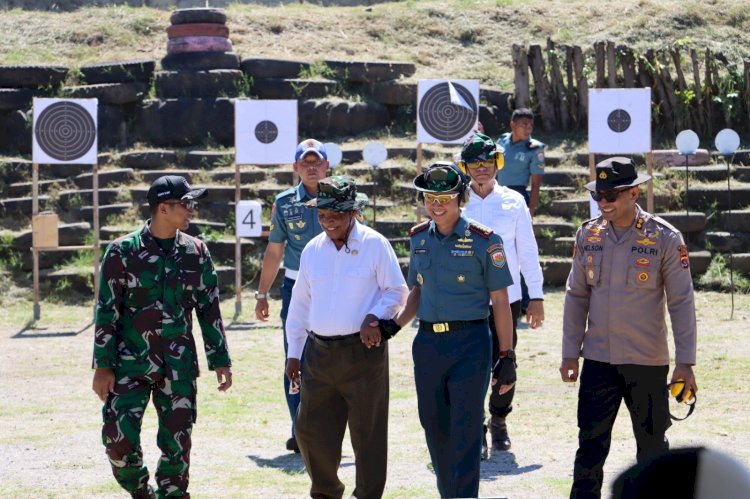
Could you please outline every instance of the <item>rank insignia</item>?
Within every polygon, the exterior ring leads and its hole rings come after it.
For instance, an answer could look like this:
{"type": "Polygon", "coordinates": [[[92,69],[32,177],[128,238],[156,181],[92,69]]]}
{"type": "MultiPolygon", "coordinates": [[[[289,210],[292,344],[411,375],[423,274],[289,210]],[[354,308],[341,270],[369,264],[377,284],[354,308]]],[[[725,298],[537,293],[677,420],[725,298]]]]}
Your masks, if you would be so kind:
{"type": "Polygon", "coordinates": [[[653,241],[647,237],[642,238],[644,239],[636,240],[635,242],[642,245],[647,246],[651,246],[657,244],[655,243],[657,242],[653,241]]]}
{"type": "Polygon", "coordinates": [[[646,267],[650,266],[650,260],[647,258],[641,257],[636,260],[635,263],[637,266],[646,267]]]}
{"type": "Polygon", "coordinates": [[[586,236],[586,241],[592,243],[598,243],[602,241],[602,238],[599,236],[588,236],[587,238],[586,236]]]}
{"type": "Polygon", "coordinates": [[[461,283],[465,282],[465,275],[461,274],[458,274],[457,277],[457,282],[461,283]]]}
{"type": "Polygon", "coordinates": [[[296,223],[296,224],[298,228],[303,229],[305,227],[306,223],[302,220],[301,220],[296,223]]]}
{"type": "Polygon", "coordinates": [[[594,278],[594,270],[589,268],[587,274],[589,279],[593,280],[594,278]]]}
{"type": "Polygon", "coordinates": [[[421,273],[418,273],[417,276],[417,282],[420,284],[418,285],[422,285],[424,281],[423,277],[421,273]]]}
{"type": "Polygon", "coordinates": [[[273,231],[275,226],[273,223],[271,223],[269,229],[269,231],[273,231]]]}
{"type": "Polygon", "coordinates": [[[650,277],[648,272],[640,272],[637,277],[640,282],[644,282],[644,283],[648,281],[650,277]]]}
{"type": "Polygon", "coordinates": [[[593,256],[591,255],[587,255],[586,260],[587,263],[589,264],[593,263],[593,256]]]}
{"type": "Polygon", "coordinates": [[[639,217],[636,223],[635,227],[639,230],[643,227],[645,220],[643,217],[639,217]]]}
{"type": "Polygon", "coordinates": [[[295,234],[295,239],[297,240],[301,240],[301,236],[297,234],[295,234]]]}
{"type": "Polygon", "coordinates": [[[294,229],[294,222],[288,222],[288,225],[290,229],[294,229]]]}

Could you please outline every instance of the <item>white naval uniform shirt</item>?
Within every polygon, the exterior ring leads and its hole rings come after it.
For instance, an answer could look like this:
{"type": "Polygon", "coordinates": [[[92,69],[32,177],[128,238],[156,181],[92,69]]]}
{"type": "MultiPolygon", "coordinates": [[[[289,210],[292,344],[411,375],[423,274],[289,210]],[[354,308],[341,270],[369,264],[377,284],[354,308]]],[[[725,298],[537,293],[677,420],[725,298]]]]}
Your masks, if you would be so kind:
{"type": "Polygon", "coordinates": [[[370,314],[382,319],[392,319],[406,303],[408,289],[394,251],[386,238],[374,230],[355,221],[348,239],[349,253],[344,245],[339,251],[325,232],[318,235],[307,244],[301,255],[299,274],[293,289],[286,325],[286,333],[288,344],[288,358],[300,358],[309,330],[323,336],[347,335],[358,332],[365,317],[370,314]]]}
{"type": "Polygon", "coordinates": [[[533,231],[530,214],[522,195],[513,190],[495,183],[493,190],[484,199],[471,190],[468,202],[463,209],[466,216],[488,227],[501,236],[509,268],[514,282],[508,289],[509,302],[512,303],[521,299],[520,273],[523,273],[529,293],[530,299],[543,298],[543,277],[538,258],[538,248],[533,231]]]}

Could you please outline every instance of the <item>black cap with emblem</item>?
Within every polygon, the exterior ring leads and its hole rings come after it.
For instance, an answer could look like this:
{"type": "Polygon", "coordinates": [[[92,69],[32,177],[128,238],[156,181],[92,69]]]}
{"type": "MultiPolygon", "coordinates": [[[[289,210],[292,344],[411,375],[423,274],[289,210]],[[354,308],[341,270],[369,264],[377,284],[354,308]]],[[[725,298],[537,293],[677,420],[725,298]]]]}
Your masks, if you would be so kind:
{"type": "Polygon", "coordinates": [[[590,191],[605,191],[625,187],[631,187],[646,182],[651,179],[650,175],[636,173],[635,166],[630,158],[624,157],[611,157],[597,164],[596,169],[596,180],[585,185],[585,188],[590,191]]]}
{"type": "Polygon", "coordinates": [[[154,180],[149,189],[147,195],[147,199],[149,204],[152,208],[162,202],[169,200],[181,200],[185,199],[194,200],[204,197],[207,193],[206,188],[192,189],[185,178],[177,175],[165,175],[154,180]]]}

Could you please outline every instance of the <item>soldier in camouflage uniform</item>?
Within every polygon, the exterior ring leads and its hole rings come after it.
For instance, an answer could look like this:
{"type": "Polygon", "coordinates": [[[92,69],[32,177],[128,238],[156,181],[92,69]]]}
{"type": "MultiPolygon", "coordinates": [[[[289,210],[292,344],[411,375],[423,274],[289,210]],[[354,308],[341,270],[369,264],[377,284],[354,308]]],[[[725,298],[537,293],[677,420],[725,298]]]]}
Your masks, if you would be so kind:
{"type": "Polygon", "coordinates": [[[152,217],[143,228],[113,241],[108,247],[102,263],[100,292],[98,296],[93,361],[94,374],[93,389],[104,403],[102,438],[116,481],[134,497],[188,497],[189,465],[192,426],[196,419],[196,396],[199,371],[197,353],[192,330],[192,312],[195,308],[202,333],[209,369],[216,371],[220,391],[226,391],[232,385],[231,364],[219,306],[217,276],[208,250],[203,242],[184,233],[193,215],[197,199],[206,195],[206,189],[191,189],[186,180],[178,176],[163,176],[154,181],[147,194],[152,217]],[[149,472],[144,465],[140,440],[141,421],[150,396],[158,415],[157,444],[162,452],[155,475],[157,486],[156,494],[149,484],[149,472]]]}

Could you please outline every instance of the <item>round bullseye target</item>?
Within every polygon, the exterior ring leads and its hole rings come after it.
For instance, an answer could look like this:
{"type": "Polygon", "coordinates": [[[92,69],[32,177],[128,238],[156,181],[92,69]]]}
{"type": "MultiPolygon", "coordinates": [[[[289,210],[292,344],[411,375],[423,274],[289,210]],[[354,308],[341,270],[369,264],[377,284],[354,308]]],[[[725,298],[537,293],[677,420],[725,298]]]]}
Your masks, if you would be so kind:
{"type": "Polygon", "coordinates": [[[274,122],[268,120],[264,120],[259,122],[256,126],[254,131],[256,138],[260,143],[265,144],[269,144],[275,141],[278,136],[279,132],[278,128],[274,122]]]}
{"type": "Polygon", "coordinates": [[[453,142],[463,138],[472,130],[476,123],[477,115],[477,103],[471,92],[461,84],[456,83],[442,82],[428,89],[422,97],[419,104],[418,117],[423,130],[436,139],[445,142],[453,142]],[[451,95],[451,84],[457,95],[451,95]]]}
{"type": "Polygon", "coordinates": [[[82,105],[69,101],[60,101],[51,104],[43,109],[35,121],[34,135],[38,145],[47,156],[59,161],[72,161],[80,158],[90,151],[95,142],[97,135],[96,125],[90,113],[82,105]]]}
{"type": "Polygon", "coordinates": [[[626,110],[622,109],[615,109],[608,115],[607,122],[608,125],[611,130],[616,133],[621,133],[626,131],[630,127],[632,120],[630,114],[626,110]]]}

